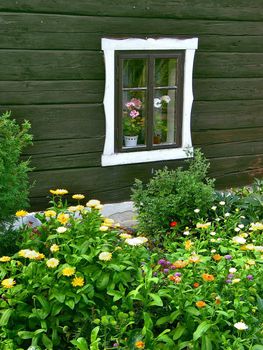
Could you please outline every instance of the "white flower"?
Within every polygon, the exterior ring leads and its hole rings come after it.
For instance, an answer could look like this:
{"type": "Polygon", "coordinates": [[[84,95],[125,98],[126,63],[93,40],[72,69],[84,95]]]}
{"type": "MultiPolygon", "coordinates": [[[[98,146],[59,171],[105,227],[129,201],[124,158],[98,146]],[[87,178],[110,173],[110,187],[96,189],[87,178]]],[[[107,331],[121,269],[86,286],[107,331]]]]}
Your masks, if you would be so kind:
{"type": "Polygon", "coordinates": [[[219,222],[220,220],[220,218],[216,218],[215,220],[219,222]]]}
{"type": "Polygon", "coordinates": [[[227,212],[227,213],[224,214],[225,217],[229,217],[231,214],[227,212]]]}
{"type": "Polygon", "coordinates": [[[225,201],[220,201],[219,204],[223,206],[225,205],[225,201]]]}
{"type": "Polygon", "coordinates": [[[162,104],[161,103],[161,99],[159,98],[154,98],[154,107],[156,108],[160,108],[162,104]]]}
{"type": "Polygon", "coordinates": [[[211,209],[215,211],[217,208],[217,206],[212,206],[211,209]]]}
{"type": "Polygon", "coordinates": [[[244,330],[248,329],[248,326],[243,322],[238,322],[234,324],[235,325],[233,326],[239,330],[244,330]]]}
{"type": "Polygon", "coordinates": [[[63,227],[59,227],[55,230],[59,233],[65,233],[67,230],[67,228],[63,227]]]}
{"type": "Polygon", "coordinates": [[[237,226],[241,229],[244,228],[244,224],[240,224],[237,226]]]}
{"type": "Polygon", "coordinates": [[[215,236],[216,234],[217,233],[213,231],[211,232],[210,233],[211,236],[215,236]]]}
{"type": "Polygon", "coordinates": [[[103,232],[108,230],[110,228],[108,226],[102,225],[101,225],[99,229],[99,230],[103,232]]]}
{"type": "Polygon", "coordinates": [[[234,279],[232,281],[233,284],[241,282],[240,281],[240,279],[238,278],[234,279]]]}
{"type": "Polygon", "coordinates": [[[234,273],[238,270],[235,268],[230,268],[229,271],[230,273],[234,273]]]}
{"type": "Polygon", "coordinates": [[[184,230],[183,235],[187,236],[191,234],[190,233],[189,231],[185,231],[184,230]]]}
{"type": "Polygon", "coordinates": [[[132,246],[135,246],[140,245],[147,242],[148,240],[147,238],[143,237],[135,237],[133,238],[129,238],[125,240],[126,243],[132,246]]]}
{"type": "Polygon", "coordinates": [[[216,249],[212,249],[211,252],[211,253],[215,253],[216,251],[216,249]]]}
{"type": "Polygon", "coordinates": [[[232,238],[232,240],[234,243],[241,244],[245,244],[246,243],[246,239],[242,237],[238,236],[236,236],[232,238]]]}
{"type": "Polygon", "coordinates": [[[240,230],[241,229],[237,227],[233,230],[236,232],[239,232],[240,230]]]}
{"type": "Polygon", "coordinates": [[[199,210],[198,208],[194,210],[195,213],[199,213],[200,212],[200,208],[199,210]]]}
{"type": "Polygon", "coordinates": [[[161,100],[167,103],[168,104],[171,100],[171,98],[167,95],[163,95],[161,98],[161,100]]]}
{"type": "Polygon", "coordinates": [[[99,255],[99,260],[106,261],[110,261],[112,258],[112,253],[108,252],[101,252],[99,255]]]}

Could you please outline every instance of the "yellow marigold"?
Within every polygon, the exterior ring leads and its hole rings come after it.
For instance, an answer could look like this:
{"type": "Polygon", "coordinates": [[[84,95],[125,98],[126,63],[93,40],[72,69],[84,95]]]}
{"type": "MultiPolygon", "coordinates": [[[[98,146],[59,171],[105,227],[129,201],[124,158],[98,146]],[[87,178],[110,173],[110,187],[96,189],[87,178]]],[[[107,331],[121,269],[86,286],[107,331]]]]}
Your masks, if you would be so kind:
{"type": "Polygon", "coordinates": [[[65,225],[69,220],[69,214],[61,213],[57,216],[57,220],[62,224],[65,225]]]}
{"type": "Polygon", "coordinates": [[[207,228],[211,226],[211,222],[206,222],[208,223],[198,223],[196,224],[196,228],[206,229],[207,228]]]}
{"type": "Polygon", "coordinates": [[[97,206],[99,206],[101,204],[99,200],[94,199],[90,199],[92,200],[89,200],[86,204],[87,207],[94,208],[97,206]]]}
{"type": "Polygon", "coordinates": [[[75,277],[72,281],[71,283],[73,287],[82,287],[84,284],[84,278],[80,277],[75,277]]]}
{"type": "Polygon", "coordinates": [[[101,225],[99,229],[99,230],[103,232],[108,230],[110,228],[108,226],[102,225],[101,225]]]}
{"type": "Polygon", "coordinates": [[[173,266],[176,268],[183,268],[188,265],[188,262],[186,261],[180,260],[175,261],[172,265],[173,266]]]}
{"type": "Polygon", "coordinates": [[[213,275],[204,273],[203,275],[202,273],[202,278],[206,281],[214,281],[214,276],[213,275]]]}
{"type": "Polygon", "coordinates": [[[142,341],[136,341],[135,343],[135,347],[139,349],[144,349],[145,347],[145,343],[142,341]]]}
{"type": "Polygon", "coordinates": [[[195,305],[199,308],[202,308],[206,306],[206,303],[204,301],[200,300],[201,301],[197,301],[195,305]]]}
{"type": "Polygon", "coordinates": [[[0,258],[0,262],[8,262],[12,259],[8,256],[3,256],[0,258]]]}
{"type": "Polygon", "coordinates": [[[59,251],[60,248],[59,247],[57,244],[53,244],[50,248],[51,253],[52,252],[56,252],[59,251]]]}
{"type": "Polygon", "coordinates": [[[132,238],[132,235],[126,233],[121,233],[119,236],[121,237],[119,238],[126,239],[132,238]]]}
{"type": "Polygon", "coordinates": [[[72,198],[78,200],[84,199],[86,197],[84,195],[80,194],[76,194],[72,195],[72,198]]]}
{"type": "Polygon", "coordinates": [[[99,254],[99,260],[106,261],[108,261],[112,259],[112,253],[108,252],[103,252],[99,254]]]}
{"type": "Polygon", "coordinates": [[[215,254],[214,256],[213,254],[213,259],[216,261],[220,261],[222,258],[223,257],[219,254],[215,254]]]}
{"type": "Polygon", "coordinates": [[[191,240],[187,240],[184,245],[186,250],[190,250],[191,246],[192,248],[193,242],[192,244],[191,240]]]}
{"type": "Polygon", "coordinates": [[[51,188],[50,193],[54,195],[60,195],[58,196],[62,195],[61,196],[69,193],[68,192],[66,189],[60,189],[52,190],[51,188]]]}
{"type": "Polygon", "coordinates": [[[201,259],[198,255],[194,254],[188,259],[189,261],[189,262],[193,263],[197,263],[201,262],[201,259]]]}
{"type": "Polygon", "coordinates": [[[50,268],[54,268],[58,266],[59,262],[59,260],[55,258],[52,258],[46,261],[46,265],[50,268]]]}
{"type": "Polygon", "coordinates": [[[15,215],[17,216],[15,217],[23,217],[29,214],[28,213],[28,212],[24,210],[21,210],[17,211],[15,215]]]}
{"type": "Polygon", "coordinates": [[[69,277],[75,274],[76,269],[74,268],[76,267],[67,267],[62,270],[62,275],[65,276],[69,277]]]}
{"type": "Polygon", "coordinates": [[[8,289],[13,288],[16,283],[16,281],[12,278],[7,278],[9,279],[4,279],[1,283],[1,284],[3,287],[8,289]]]}
{"type": "Polygon", "coordinates": [[[56,212],[53,210],[48,210],[44,212],[45,217],[56,217],[56,212]]]}

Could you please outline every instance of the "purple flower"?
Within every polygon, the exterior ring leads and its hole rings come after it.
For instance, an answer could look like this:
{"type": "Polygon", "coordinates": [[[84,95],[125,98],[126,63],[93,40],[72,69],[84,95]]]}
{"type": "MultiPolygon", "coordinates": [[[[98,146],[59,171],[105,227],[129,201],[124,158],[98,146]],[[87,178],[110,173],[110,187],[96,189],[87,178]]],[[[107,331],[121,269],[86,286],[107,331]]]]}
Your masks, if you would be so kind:
{"type": "Polygon", "coordinates": [[[167,261],[166,264],[168,266],[170,266],[172,263],[169,261],[167,261]]]}
{"type": "Polygon", "coordinates": [[[159,274],[156,272],[154,272],[153,275],[155,277],[159,274]]]}
{"type": "Polygon", "coordinates": [[[166,260],[164,259],[160,259],[158,262],[159,265],[166,266],[166,260]]]}
{"type": "Polygon", "coordinates": [[[233,282],[229,279],[228,278],[225,282],[229,284],[231,284],[233,282]]]}
{"type": "Polygon", "coordinates": [[[227,278],[228,276],[228,279],[232,279],[234,276],[234,274],[228,274],[227,278]]]}
{"type": "Polygon", "coordinates": [[[180,274],[182,273],[178,272],[173,275],[176,277],[180,277],[182,275],[180,274]]]}
{"type": "Polygon", "coordinates": [[[169,273],[169,269],[166,268],[162,271],[166,274],[169,273]]]}
{"type": "Polygon", "coordinates": [[[113,346],[114,347],[118,347],[120,345],[118,343],[114,343],[113,346]]]}
{"type": "Polygon", "coordinates": [[[176,268],[176,266],[172,265],[171,264],[170,269],[175,270],[176,268]]]}
{"type": "Polygon", "coordinates": [[[231,260],[232,258],[232,256],[230,255],[226,255],[224,256],[226,260],[231,260]]]}
{"type": "Polygon", "coordinates": [[[253,280],[253,275],[247,275],[246,279],[247,278],[249,280],[253,280]]]}

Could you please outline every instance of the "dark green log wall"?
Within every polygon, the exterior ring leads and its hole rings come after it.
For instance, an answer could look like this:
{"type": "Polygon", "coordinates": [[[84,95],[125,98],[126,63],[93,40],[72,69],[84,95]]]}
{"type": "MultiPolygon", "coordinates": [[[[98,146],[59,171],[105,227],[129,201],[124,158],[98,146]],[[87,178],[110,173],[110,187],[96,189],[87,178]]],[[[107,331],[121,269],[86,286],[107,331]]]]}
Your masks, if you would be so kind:
{"type": "Polygon", "coordinates": [[[102,0],[98,1],[84,0],[0,0],[0,100],[1,110],[11,110],[19,122],[25,118],[31,121],[34,138],[34,147],[27,150],[26,155],[32,155],[32,163],[35,169],[30,179],[36,182],[31,194],[33,207],[40,208],[46,201],[47,189],[57,187],[67,188],[72,192],[86,193],[88,197],[95,197],[107,202],[128,199],[131,185],[136,177],[147,180],[154,170],[166,165],[173,168],[183,163],[173,161],[100,168],[100,159],[104,144],[105,124],[103,108],[104,82],[104,71],[103,54],[100,47],[102,37],[111,35],[142,36],[167,36],[171,35],[186,36],[197,36],[199,41],[194,70],[194,91],[195,99],[192,115],[192,130],[194,145],[201,147],[211,162],[210,176],[216,177],[218,187],[228,187],[250,183],[254,177],[263,177],[263,167],[263,13],[261,0],[166,0],[102,0]]]}

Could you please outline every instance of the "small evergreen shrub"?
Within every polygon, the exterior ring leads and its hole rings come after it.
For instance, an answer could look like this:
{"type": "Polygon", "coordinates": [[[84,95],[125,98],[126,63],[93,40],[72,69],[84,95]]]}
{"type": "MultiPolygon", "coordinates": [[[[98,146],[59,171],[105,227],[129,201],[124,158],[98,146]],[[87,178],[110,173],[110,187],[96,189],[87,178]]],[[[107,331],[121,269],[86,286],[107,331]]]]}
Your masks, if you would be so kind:
{"type": "Polygon", "coordinates": [[[3,221],[7,221],[15,212],[21,208],[24,208],[28,206],[29,185],[28,172],[31,170],[29,166],[29,161],[22,161],[20,157],[25,147],[32,144],[32,135],[29,134],[30,124],[28,121],[24,121],[20,127],[16,121],[10,118],[11,113],[6,111],[0,118],[0,223],[3,221]]]}
{"type": "Polygon", "coordinates": [[[141,181],[137,179],[133,188],[132,200],[133,200],[138,213],[138,225],[139,231],[156,238],[156,234],[167,232],[171,226],[179,224],[188,226],[196,215],[194,210],[198,210],[200,215],[205,214],[212,205],[214,190],[214,180],[206,178],[209,164],[199,149],[194,153],[194,158],[188,161],[189,165],[187,171],[180,168],[173,170],[169,170],[166,168],[157,171],[153,177],[145,187],[141,181]]]}

